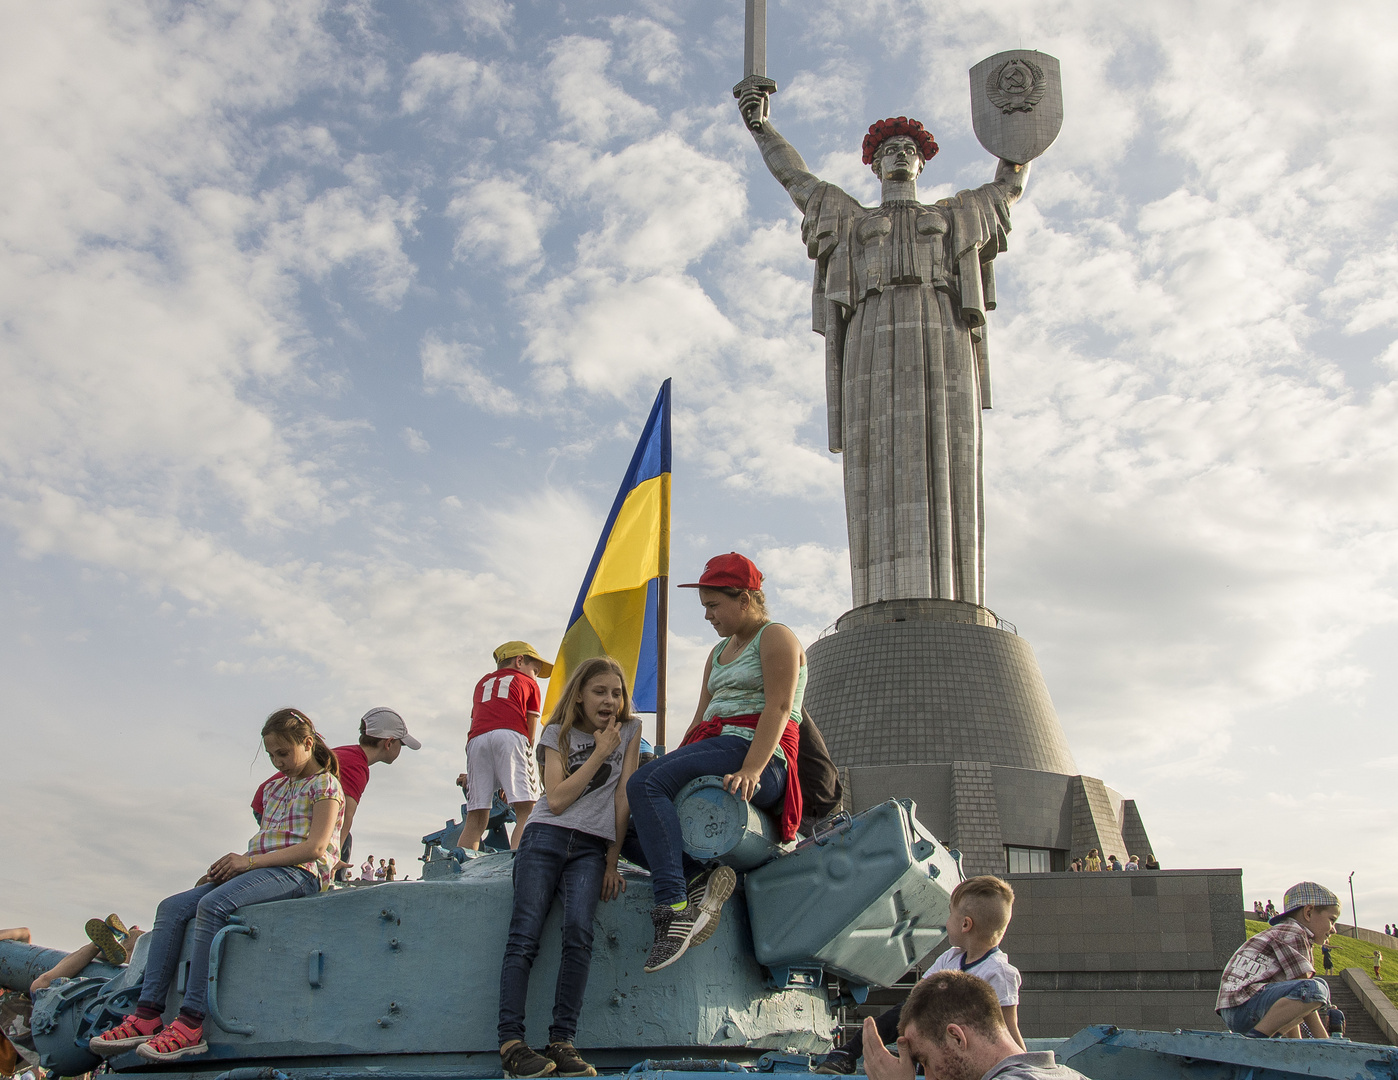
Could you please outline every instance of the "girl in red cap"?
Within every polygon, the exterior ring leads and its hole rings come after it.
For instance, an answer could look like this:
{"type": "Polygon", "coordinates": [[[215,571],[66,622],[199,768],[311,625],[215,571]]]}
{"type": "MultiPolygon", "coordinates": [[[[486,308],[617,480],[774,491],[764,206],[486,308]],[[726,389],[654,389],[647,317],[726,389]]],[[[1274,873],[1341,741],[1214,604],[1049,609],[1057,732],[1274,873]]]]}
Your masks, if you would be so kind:
{"type": "Polygon", "coordinates": [[[709,656],[696,712],[680,748],[639,768],[626,786],[637,835],[653,879],[655,941],[644,970],[654,972],[674,962],[689,946],[706,940],[716,930],[722,906],[737,884],[733,869],[724,865],[708,871],[684,855],[679,820],[673,800],[684,785],[699,776],[722,775],[726,789],[781,817],[781,839],[792,840],[801,819],[802,803],[797,773],[798,731],[807,672],[805,654],[792,630],[768,617],[762,588],[763,576],[749,559],[734,552],[710,559],[699,582],[681,586],[698,589],[706,619],[723,638],[709,656]]]}

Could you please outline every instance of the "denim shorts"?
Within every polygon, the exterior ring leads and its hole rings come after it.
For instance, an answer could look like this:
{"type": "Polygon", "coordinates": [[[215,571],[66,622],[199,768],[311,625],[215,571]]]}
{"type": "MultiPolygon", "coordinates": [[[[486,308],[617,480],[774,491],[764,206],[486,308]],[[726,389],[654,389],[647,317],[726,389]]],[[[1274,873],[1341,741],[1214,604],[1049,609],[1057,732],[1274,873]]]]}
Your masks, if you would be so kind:
{"type": "Polygon", "coordinates": [[[1283,999],[1289,999],[1320,1004],[1328,1004],[1330,999],[1328,984],[1314,978],[1286,981],[1267,985],[1250,999],[1242,1004],[1220,1010],[1220,1014],[1227,1028],[1234,1033],[1245,1033],[1255,1028],[1274,1004],[1283,999]]]}

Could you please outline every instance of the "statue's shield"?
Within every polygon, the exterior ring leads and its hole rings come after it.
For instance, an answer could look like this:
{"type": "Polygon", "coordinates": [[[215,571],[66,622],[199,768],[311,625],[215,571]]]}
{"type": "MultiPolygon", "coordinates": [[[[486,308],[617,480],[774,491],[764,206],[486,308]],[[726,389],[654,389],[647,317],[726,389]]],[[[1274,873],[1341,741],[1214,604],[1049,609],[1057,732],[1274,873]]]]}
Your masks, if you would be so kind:
{"type": "Polygon", "coordinates": [[[1013,50],[997,54],[975,65],[970,71],[973,128],[980,142],[992,155],[1022,164],[1040,156],[1058,135],[1063,119],[1063,104],[1059,61],[1050,55],[1032,50],[1013,50]]]}

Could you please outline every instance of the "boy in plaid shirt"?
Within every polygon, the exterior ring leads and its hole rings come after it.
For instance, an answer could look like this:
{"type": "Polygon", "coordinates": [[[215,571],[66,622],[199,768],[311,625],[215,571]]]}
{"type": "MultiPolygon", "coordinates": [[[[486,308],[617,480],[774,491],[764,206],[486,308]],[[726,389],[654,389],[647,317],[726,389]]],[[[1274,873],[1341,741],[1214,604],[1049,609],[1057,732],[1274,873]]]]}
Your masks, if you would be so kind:
{"type": "Polygon", "coordinates": [[[1301,882],[1286,891],[1282,913],[1271,920],[1272,927],[1254,936],[1234,953],[1223,972],[1216,1008],[1229,1030],[1254,1038],[1283,1037],[1300,1038],[1303,1019],[1315,1037],[1328,1037],[1325,1019],[1329,1004],[1329,985],[1313,977],[1312,944],[1326,945],[1341,912],[1338,898],[1331,890],[1312,882],[1301,882]]]}

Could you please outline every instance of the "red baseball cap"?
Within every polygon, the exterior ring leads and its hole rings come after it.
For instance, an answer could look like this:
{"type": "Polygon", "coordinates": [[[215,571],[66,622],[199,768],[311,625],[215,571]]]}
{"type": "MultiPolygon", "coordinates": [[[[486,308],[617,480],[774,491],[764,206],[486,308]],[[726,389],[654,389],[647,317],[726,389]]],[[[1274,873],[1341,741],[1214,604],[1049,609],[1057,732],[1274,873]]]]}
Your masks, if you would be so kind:
{"type": "Polygon", "coordinates": [[[713,557],[706,563],[704,571],[697,583],[681,584],[681,588],[732,588],[756,590],[762,588],[763,576],[754,563],[744,556],[734,552],[713,557]]]}

